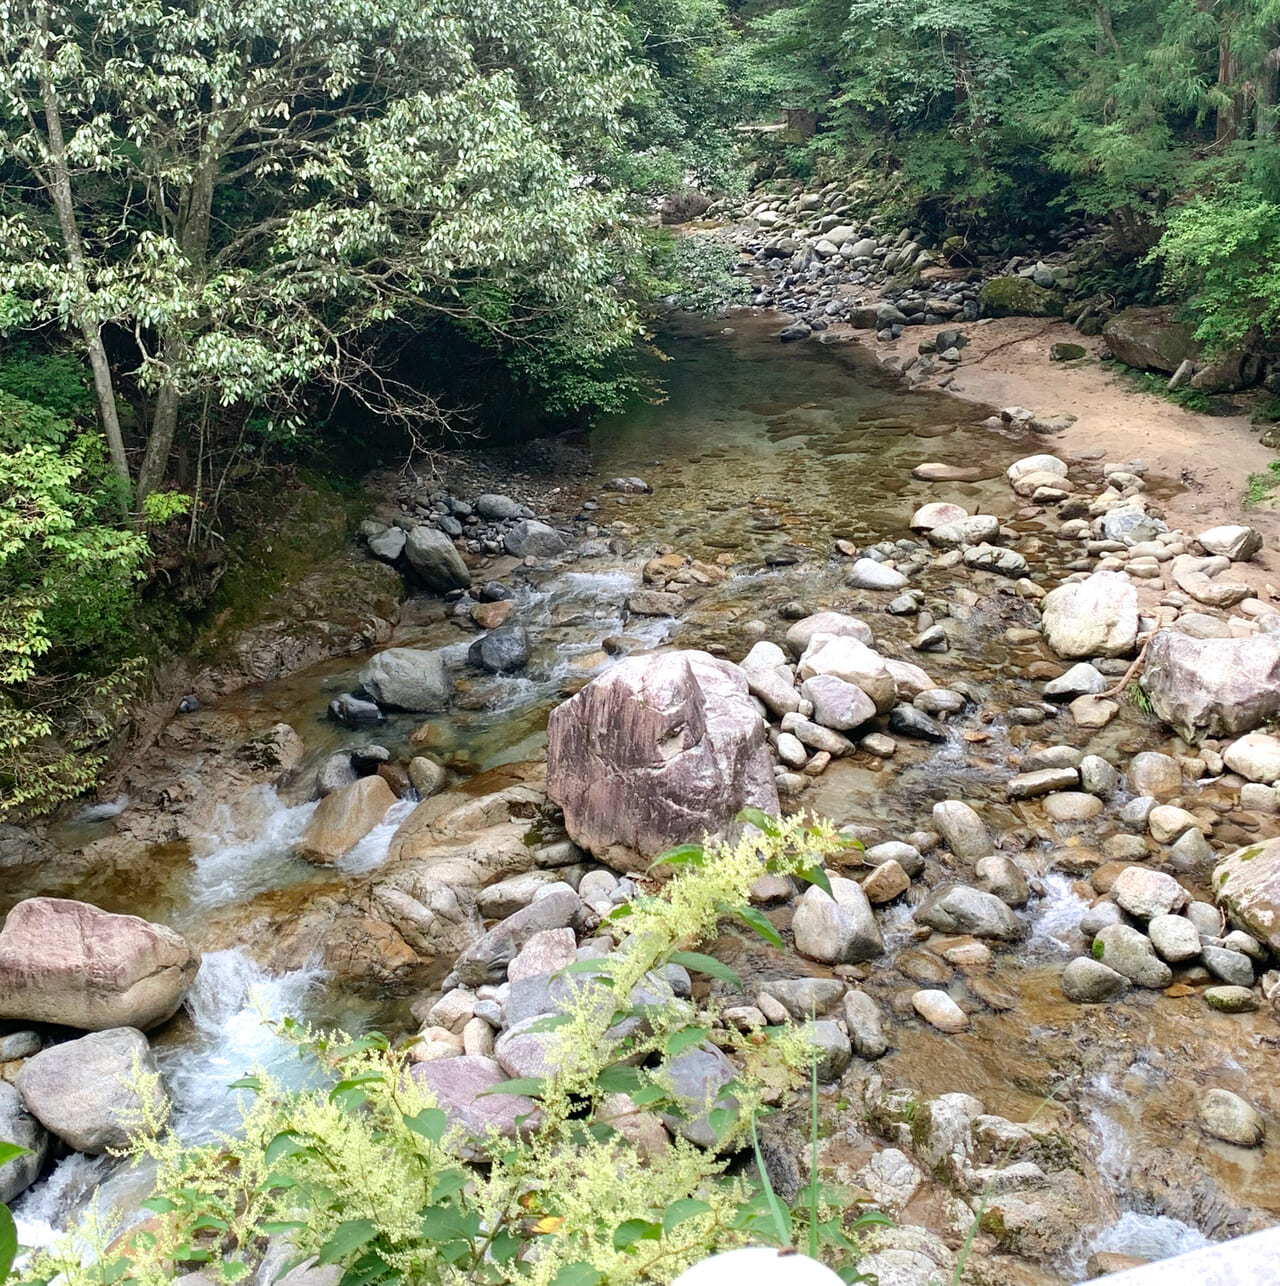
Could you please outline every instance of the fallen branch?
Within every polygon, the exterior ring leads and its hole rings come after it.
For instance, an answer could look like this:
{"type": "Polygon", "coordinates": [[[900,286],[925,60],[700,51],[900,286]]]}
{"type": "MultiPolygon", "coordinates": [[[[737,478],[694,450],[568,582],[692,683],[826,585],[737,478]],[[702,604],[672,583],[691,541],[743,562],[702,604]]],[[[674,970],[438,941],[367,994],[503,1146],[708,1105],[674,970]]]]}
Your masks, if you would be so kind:
{"type": "Polygon", "coordinates": [[[1121,695],[1140,670],[1144,663],[1150,639],[1148,638],[1118,684],[1112,688],[1098,695],[1098,699],[1105,699],[1121,695]]]}

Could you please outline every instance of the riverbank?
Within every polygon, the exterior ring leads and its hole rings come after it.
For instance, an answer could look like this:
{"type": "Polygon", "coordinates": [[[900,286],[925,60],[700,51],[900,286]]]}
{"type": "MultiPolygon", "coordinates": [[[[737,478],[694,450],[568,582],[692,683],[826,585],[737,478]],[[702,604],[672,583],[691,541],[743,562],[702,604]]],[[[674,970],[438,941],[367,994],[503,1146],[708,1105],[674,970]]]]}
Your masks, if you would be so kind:
{"type": "MultiPolygon", "coordinates": [[[[552,459],[504,498],[491,471],[389,486],[345,559],[372,578],[399,579],[400,610],[373,648],[239,689],[174,720],[116,808],[43,831],[43,854],[6,887],[7,896],[55,892],[171,923],[207,956],[186,1010],[152,1041],[185,1120],[217,1121],[227,1081],[277,1050],[255,1016],[250,983],[269,988],[273,1012],[389,1032],[424,1065],[479,1056],[511,1076],[520,1010],[501,937],[554,897],[558,950],[613,950],[597,920],[641,891],[652,848],[722,824],[739,803],[826,815],[867,847],[833,867],[845,911],[831,913],[812,890],[775,885],[759,896],[784,951],[729,930],[707,947],[745,979],[747,993],[712,990],[745,1031],[789,1024],[820,999],[832,1085],[822,1093],[824,1174],[867,1192],[904,1227],[879,1267],[910,1286],[947,1278],[980,1206],[985,1220],[972,1267],[985,1282],[1060,1286],[1102,1250],[1152,1257],[1276,1220],[1280,1205],[1262,1147],[1227,1141],[1199,1124],[1208,1090],[1228,1092],[1274,1123],[1270,949],[1254,934],[1222,938],[1212,870],[1224,855],[1280,834],[1279,816],[1264,754],[1236,760],[1231,731],[1183,741],[1121,685],[1144,635],[1269,648],[1276,614],[1246,586],[1259,554],[1246,535],[1215,563],[1194,553],[1204,528],[1169,521],[1181,481],[1108,464],[1113,451],[986,418],[990,408],[905,386],[858,342],[778,344],[775,315],[742,313],[710,322],[673,318],[668,401],[601,424],[581,473],[552,459]],[[1167,964],[1122,873],[1150,873],[1189,954],[1167,964]],[[429,706],[380,686],[395,652],[432,685],[429,706]],[[446,594],[405,561],[410,536],[459,579],[446,594]],[[1120,936],[1136,979],[1090,957],[1120,936]],[[366,724],[327,716],[347,698],[372,704],[366,724]],[[1229,969],[1232,1012],[1213,1006],[1229,969]]],[[[799,1136],[777,1120],[782,1155],[803,1154],[799,1136]]],[[[1222,667],[1207,659],[1195,679],[1207,692],[1222,667]]],[[[19,1213],[49,1209],[47,1180],[19,1213]]],[[[68,1033],[40,1028],[36,1038],[57,1048],[68,1033]]],[[[65,1220],[79,1200],[64,1199],[47,1222],[65,1220]]],[[[1073,407],[1025,400],[1042,414],[1073,407]]]]}

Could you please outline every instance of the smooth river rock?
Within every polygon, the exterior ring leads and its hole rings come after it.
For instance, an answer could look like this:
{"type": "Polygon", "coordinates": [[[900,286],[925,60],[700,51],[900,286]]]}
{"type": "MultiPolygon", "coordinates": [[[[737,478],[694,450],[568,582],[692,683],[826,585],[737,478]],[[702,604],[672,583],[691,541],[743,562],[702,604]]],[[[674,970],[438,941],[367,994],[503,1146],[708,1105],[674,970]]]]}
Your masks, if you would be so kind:
{"type": "Polygon", "coordinates": [[[993,846],[985,825],[980,817],[969,805],[957,800],[944,800],[934,805],[932,812],[933,825],[956,856],[975,860],[991,852],[993,846]]]}
{"type": "Polygon", "coordinates": [[[360,671],[359,680],[361,687],[381,706],[422,713],[439,713],[448,708],[453,694],[453,684],[442,651],[402,647],[386,649],[370,659],[360,671]]]}
{"type": "Polygon", "coordinates": [[[428,588],[436,593],[445,594],[454,589],[470,587],[471,577],[464,561],[450,538],[434,527],[418,526],[409,531],[403,550],[406,559],[428,588]]]}
{"type": "Polygon", "coordinates": [[[1273,953],[1280,954],[1280,839],[1273,839],[1239,849],[1227,856],[1214,870],[1212,884],[1217,902],[1225,909],[1230,921],[1267,945],[1273,953]]]}
{"type": "Polygon", "coordinates": [[[1199,1108],[1200,1123],[1206,1132],[1216,1138],[1243,1147],[1256,1147],[1263,1141],[1266,1132],[1265,1121],[1259,1112],[1243,1098],[1226,1089],[1212,1088],[1205,1093],[1199,1108]]]}
{"type": "Polygon", "coordinates": [[[1098,571],[1082,581],[1062,585],[1047,594],[1041,604],[1042,626],[1047,642],[1054,652],[1066,659],[1125,656],[1134,650],[1138,628],[1138,602],[1136,590],[1126,577],[1116,572],[1098,571]]]}
{"type": "Polygon", "coordinates": [[[0,1018],[55,1024],[92,1031],[123,1027],[149,1029],[167,1020],[177,1011],[195,978],[201,955],[176,931],[134,916],[113,914],[79,901],[40,897],[18,902],[8,915],[0,935],[0,1018]]]}
{"type": "Polygon", "coordinates": [[[883,941],[869,902],[861,887],[853,881],[837,877],[830,880],[833,897],[815,885],[809,887],[798,901],[792,923],[796,949],[802,956],[824,963],[854,963],[875,958],[883,953],[883,941]]]}
{"type": "Polygon", "coordinates": [[[396,795],[381,776],[371,774],[325,796],[308,821],[296,845],[298,855],[317,865],[331,865],[348,852],[381,822],[396,801],[396,795]]]}
{"type": "Polygon", "coordinates": [[[138,1075],[148,1078],[145,1082],[153,1118],[163,1119],[165,1103],[154,1058],[144,1033],[132,1027],[117,1027],[47,1048],[22,1064],[15,1084],[27,1110],[75,1151],[96,1155],[111,1149],[123,1149],[143,1129],[142,1114],[146,1105],[138,1075]]]}

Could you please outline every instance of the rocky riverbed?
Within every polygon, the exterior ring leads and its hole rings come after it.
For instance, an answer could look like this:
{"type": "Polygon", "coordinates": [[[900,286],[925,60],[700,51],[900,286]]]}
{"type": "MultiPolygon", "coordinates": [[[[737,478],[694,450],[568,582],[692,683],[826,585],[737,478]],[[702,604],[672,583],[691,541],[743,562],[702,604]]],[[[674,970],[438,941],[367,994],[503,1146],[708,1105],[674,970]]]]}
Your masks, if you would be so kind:
{"type": "MultiPolygon", "coordinates": [[[[6,924],[0,939],[0,1107],[48,1165],[10,1164],[0,1176],[30,1237],[66,1217],[111,1167],[97,1155],[123,1128],[113,1068],[152,1058],[193,1137],[226,1119],[225,1085],[253,1062],[280,1058],[249,997],[255,984],[271,1009],[402,1036],[465,1115],[481,1109],[460,1087],[526,1071],[537,1051],[519,1027],[554,1003],[549,976],[580,954],[607,949],[598,920],[645,885],[649,861],[670,844],[724,827],[743,805],[829,816],[864,846],[831,872],[833,896],[763,879],[753,895],[785,940],[781,953],[727,930],[712,948],[747,984],[721,1000],[741,1028],[802,1021],[815,1009],[824,1078],[821,1166],[896,1218],[869,1266],[887,1286],[946,1280],[975,1216],[982,1222],[966,1281],[1057,1284],[1126,1256],[1151,1257],[1276,1222],[1280,1185],[1267,1161],[1280,1100],[1273,1071],[1280,895],[1280,742],[1265,730],[1280,707],[1280,614],[1264,587],[1275,552],[1247,523],[1178,527],[1179,480],[1094,444],[1077,448],[1061,407],[977,408],[903,385],[853,344],[777,345],[778,320],[770,316],[678,325],[669,401],[602,426],[585,447],[529,464],[520,481],[477,468],[429,479],[384,478],[343,572],[382,594],[359,655],[346,628],[321,664],[273,662],[268,683],[204,687],[126,774],[117,800],[2,839],[6,924]]],[[[768,1127],[770,1164],[781,1187],[803,1179],[807,1148],[785,1102],[768,1127]]],[[[122,1206],[138,1194],[113,1177],[122,1206]]]]}

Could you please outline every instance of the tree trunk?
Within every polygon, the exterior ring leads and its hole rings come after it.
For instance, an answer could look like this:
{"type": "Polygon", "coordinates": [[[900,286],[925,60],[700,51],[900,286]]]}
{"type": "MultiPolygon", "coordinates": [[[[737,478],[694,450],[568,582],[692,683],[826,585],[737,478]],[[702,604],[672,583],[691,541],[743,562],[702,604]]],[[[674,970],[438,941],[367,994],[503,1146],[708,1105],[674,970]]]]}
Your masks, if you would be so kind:
{"type": "MultiPolygon", "coordinates": [[[[187,348],[186,337],[178,330],[171,330],[163,336],[161,358],[168,371],[158,391],[146,452],[138,477],[136,503],[140,510],[146,498],[164,482],[176,433],[181,402],[181,378],[179,373],[187,348]]],[[[193,277],[203,278],[209,240],[217,162],[209,149],[202,158],[180,210],[176,235],[193,277]]]]}
{"type": "Polygon", "coordinates": [[[115,400],[113,382],[99,324],[89,316],[89,285],[82,240],[77,221],[56,89],[48,69],[47,55],[48,25],[47,11],[40,8],[37,21],[36,48],[40,61],[40,87],[48,141],[49,192],[58,218],[69,270],[78,297],[77,322],[87,348],[102,423],[113,465],[128,495],[131,477],[115,400]]]}
{"type": "Polygon", "coordinates": [[[1255,137],[1260,140],[1269,140],[1275,136],[1277,94],[1280,89],[1280,47],[1270,49],[1264,58],[1258,77],[1255,111],[1255,137]]]}
{"type": "MultiPolygon", "coordinates": [[[[158,391],[145,454],[139,473],[134,503],[140,512],[147,497],[163,483],[176,431],[180,400],[177,378],[167,377],[158,391]]],[[[165,340],[163,354],[166,359],[176,361],[180,352],[180,342],[170,338],[165,340]]]]}
{"type": "Polygon", "coordinates": [[[1233,52],[1231,30],[1226,30],[1220,35],[1218,83],[1219,88],[1230,93],[1231,102],[1217,111],[1215,138],[1217,143],[1225,145],[1233,142],[1238,138],[1244,112],[1244,88],[1239,84],[1242,70],[1239,56],[1233,52]]]}

